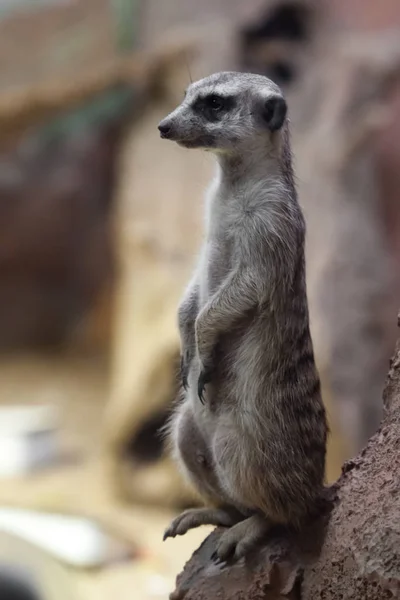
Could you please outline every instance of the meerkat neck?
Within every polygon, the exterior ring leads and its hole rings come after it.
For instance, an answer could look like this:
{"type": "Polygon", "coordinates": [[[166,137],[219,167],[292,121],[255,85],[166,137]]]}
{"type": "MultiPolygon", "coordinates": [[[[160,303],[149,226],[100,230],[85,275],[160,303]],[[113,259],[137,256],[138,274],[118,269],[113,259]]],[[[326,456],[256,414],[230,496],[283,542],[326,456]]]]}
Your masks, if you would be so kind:
{"type": "Polygon", "coordinates": [[[268,180],[272,183],[278,181],[280,177],[279,161],[276,157],[272,157],[267,155],[249,154],[246,156],[242,156],[223,154],[219,154],[217,157],[219,168],[219,180],[222,186],[226,188],[246,187],[250,188],[260,182],[268,180]]]}
{"type": "Polygon", "coordinates": [[[234,183],[240,181],[242,182],[246,180],[258,181],[267,177],[276,177],[280,171],[279,164],[279,158],[270,154],[266,151],[258,151],[256,152],[250,152],[245,155],[226,153],[217,154],[217,159],[221,174],[221,179],[227,183],[234,183]]]}
{"type": "Polygon", "coordinates": [[[243,187],[251,194],[254,188],[264,187],[264,191],[271,190],[277,198],[281,197],[291,201],[298,202],[292,163],[288,130],[286,126],[273,148],[260,145],[253,147],[251,151],[236,154],[226,152],[216,153],[219,174],[218,179],[221,187],[231,191],[239,187],[243,193],[243,187]]]}

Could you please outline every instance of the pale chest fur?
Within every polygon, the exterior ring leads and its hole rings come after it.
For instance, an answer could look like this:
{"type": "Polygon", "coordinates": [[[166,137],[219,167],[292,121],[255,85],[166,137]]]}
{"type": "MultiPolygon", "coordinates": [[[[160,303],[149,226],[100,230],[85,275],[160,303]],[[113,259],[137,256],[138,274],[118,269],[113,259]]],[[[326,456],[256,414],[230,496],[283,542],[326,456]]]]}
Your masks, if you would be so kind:
{"type": "Polygon", "coordinates": [[[245,213],[242,202],[233,196],[231,191],[224,190],[217,179],[212,186],[207,196],[206,227],[205,238],[202,249],[199,268],[200,292],[201,305],[205,304],[234,269],[238,260],[240,232],[244,225],[245,213]]]}

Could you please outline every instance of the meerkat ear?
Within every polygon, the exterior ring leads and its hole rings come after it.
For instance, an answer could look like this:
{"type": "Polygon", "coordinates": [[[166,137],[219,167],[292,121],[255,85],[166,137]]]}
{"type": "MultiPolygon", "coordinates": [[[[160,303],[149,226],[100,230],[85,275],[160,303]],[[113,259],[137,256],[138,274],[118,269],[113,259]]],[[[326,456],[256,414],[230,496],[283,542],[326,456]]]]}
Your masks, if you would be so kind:
{"type": "Polygon", "coordinates": [[[287,105],[285,99],[281,96],[272,96],[265,100],[263,106],[263,118],[269,129],[272,132],[279,130],[282,126],[285,120],[287,112],[287,105]]]}

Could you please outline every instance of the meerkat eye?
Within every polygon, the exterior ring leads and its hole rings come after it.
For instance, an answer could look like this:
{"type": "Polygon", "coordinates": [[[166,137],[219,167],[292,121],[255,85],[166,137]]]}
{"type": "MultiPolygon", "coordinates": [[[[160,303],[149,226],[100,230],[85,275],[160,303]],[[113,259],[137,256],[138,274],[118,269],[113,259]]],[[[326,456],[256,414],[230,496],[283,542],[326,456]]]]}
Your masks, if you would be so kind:
{"type": "Polygon", "coordinates": [[[205,96],[199,96],[192,105],[193,111],[212,122],[220,119],[220,117],[234,108],[235,104],[234,97],[228,96],[222,97],[216,94],[209,94],[205,96]]]}
{"type": "Polygon", "coordinates": [[[214,111],[218,111],[224,108],[224,99],[221,97],[215,94],[211,94],[205,98],[205,102],[206,106],[214,111]]]}

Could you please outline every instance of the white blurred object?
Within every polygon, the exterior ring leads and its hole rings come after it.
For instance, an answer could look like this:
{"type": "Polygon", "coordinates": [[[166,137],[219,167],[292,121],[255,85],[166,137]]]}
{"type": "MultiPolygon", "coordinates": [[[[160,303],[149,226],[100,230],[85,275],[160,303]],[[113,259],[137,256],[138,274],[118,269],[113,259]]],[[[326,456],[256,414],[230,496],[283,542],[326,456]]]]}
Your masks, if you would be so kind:
{"type": "Polygon", "coordinates": [[[101,567],[113,562],[123,560],[132,556],[132,549],[127,544],[112,538],[106,533],[94,522],[88,519],[61,515],[41,513],[37,512],[3,507],[0,511],[0,531],[15,535],[52,555],[57,559],[74,567],[85,568],[101,567]]]}
{"type": "Polygon", "coordinates": [[[77,592],[75,580],[69,568],[53,558],[45,552],[16,536],[0,531],[0,569],[6,569],[14,571],[14,575],[20,575],[24,581],[34,586],[40,600],[83,600],[77,592]]]}
{"type": "Polygon", "coordinates": [[[0,407],[0,477],[6,477],[22,475],[56,462],[61,454],[57,437],[57,431],[59,423],[58,412],[54,405],[43,405],[41,406],[20,406],[0,407]]]}

